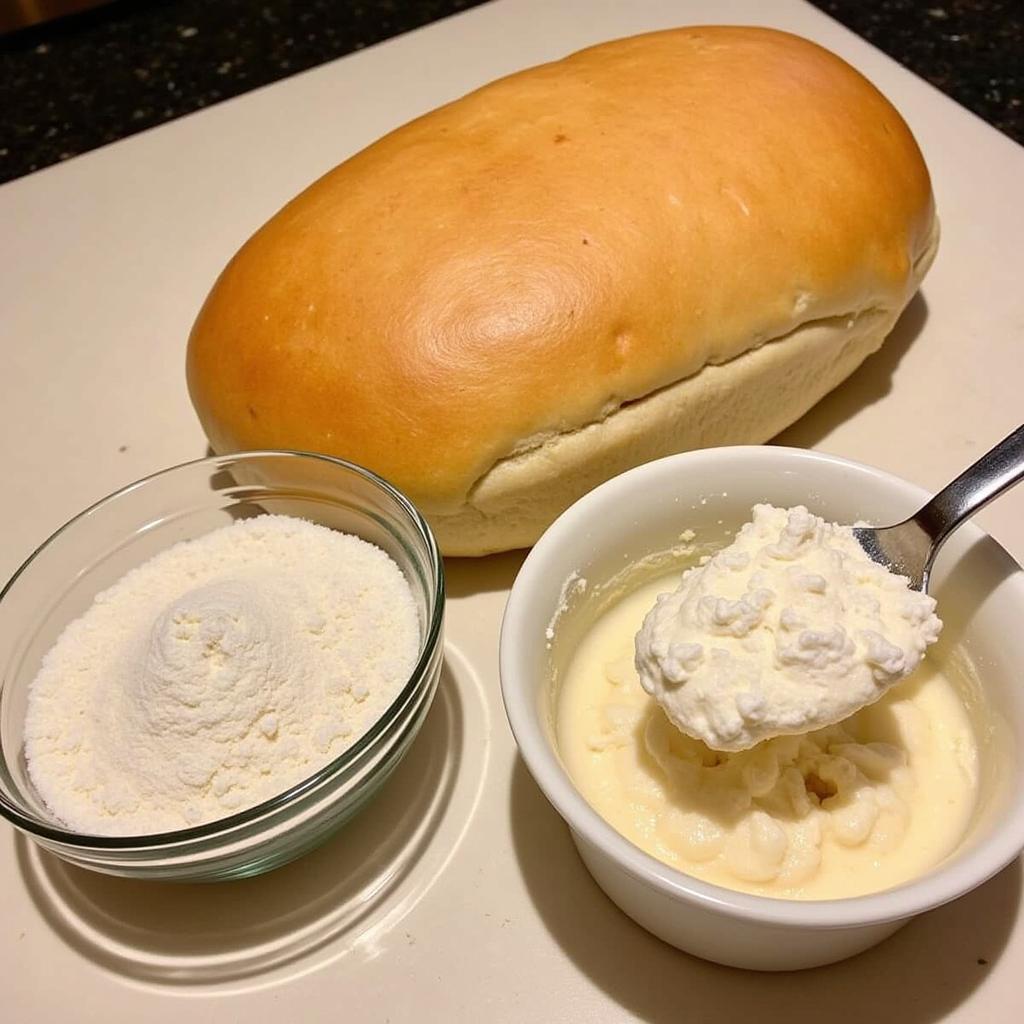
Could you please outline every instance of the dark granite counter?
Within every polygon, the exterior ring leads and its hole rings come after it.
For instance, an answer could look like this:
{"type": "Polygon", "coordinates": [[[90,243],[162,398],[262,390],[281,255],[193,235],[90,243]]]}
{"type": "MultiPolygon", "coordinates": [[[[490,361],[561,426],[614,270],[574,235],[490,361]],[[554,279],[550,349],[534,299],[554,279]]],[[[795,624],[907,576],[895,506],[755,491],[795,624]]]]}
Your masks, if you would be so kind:
{"type": "MultiPolygon", "coordinates": [[[[216,0],[120,0],[86,12],[0,37],[0,181],[8,180],[476,5],[482,0],[366,0],[344,3],[333,0],[216,0]]],[[[815,4],[1019,142],[1024,142],[1024,4],[1011,0],[818,0],[815,4]]]]}

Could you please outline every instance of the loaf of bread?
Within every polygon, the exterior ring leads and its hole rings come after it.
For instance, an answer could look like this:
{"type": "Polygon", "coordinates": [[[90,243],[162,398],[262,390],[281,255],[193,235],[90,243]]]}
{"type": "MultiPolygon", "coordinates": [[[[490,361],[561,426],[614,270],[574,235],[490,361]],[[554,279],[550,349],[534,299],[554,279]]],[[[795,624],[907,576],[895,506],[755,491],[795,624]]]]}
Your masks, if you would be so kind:
{"type": "Polygon", "coordinates": [[[249,240],[221,274],[195,322],[186,359],[190,394],[215,451],[276,447],[326,452],[367,466],[402,488],[425,512],[447,554],[479,554],[531,544],[556,515],[594,485],[636,464],[685,449],[768,440],[838,384],[881,344],[931,263],[938,237],[929,177],[917,145],[899,114],[869,82],[837,56],[802,38],[762,28],[692,26],[610,42],[502,79],[403,126],[347,160],[290,202],[249,240]]]}

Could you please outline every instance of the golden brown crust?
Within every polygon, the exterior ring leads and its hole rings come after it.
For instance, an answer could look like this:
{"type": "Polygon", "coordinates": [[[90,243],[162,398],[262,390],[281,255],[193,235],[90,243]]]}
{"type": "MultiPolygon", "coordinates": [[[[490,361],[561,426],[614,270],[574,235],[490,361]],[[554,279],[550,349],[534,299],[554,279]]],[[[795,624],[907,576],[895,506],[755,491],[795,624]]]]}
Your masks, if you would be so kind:
{"type": "Polygon", "coordinates": [[[925,247],[934,215],[928,174],[913,137],[895,110],[863,77],[831,53],[799,37],[760,28],[696,26],[614,41],[492,83],[389,134],[314,183],[251,238],[222,273],[196,321],[189,343],[188,378],[193,401],[215,450],[273,446],[325,451],[367,465],[398,484],[429,513],[455,515],[493,466],[539,441],[599,422],[620,406],[789,333],[808,321],[904,307],[913,287],[912,264],[925,247]]]}
{"type": "MultiPolygon", "coordinates": [[[[803,414],[877,350],[895,323],[899,310],[875,310],[807,322],[785,335],[720,365],[709,365],[697,373],[622,406],[598,422],[548,438],[535,447],[495,463],[471,491],[465,504],[454,513],[431,515],[431,524],[442,550],[448,555],[478,555],[531,545],[558,514],[600,482],[641,463],[681,451],[722,445],[760,443],[768,440],[803,414]]],[[[915,282],[926,274],[938,241],[937,229],[915,266],[915,282]]]]}

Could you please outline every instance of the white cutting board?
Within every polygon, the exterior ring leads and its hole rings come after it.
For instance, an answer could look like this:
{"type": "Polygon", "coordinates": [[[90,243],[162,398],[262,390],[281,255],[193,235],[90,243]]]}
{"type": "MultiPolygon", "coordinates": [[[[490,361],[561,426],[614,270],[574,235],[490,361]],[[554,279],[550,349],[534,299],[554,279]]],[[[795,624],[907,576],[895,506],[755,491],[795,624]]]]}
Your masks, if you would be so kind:
{"type": "MultiPolygon", "coordinates": [[[[1018,252],[1024,235],[1024,151],[811,7],[796,1],[626,0],[499,0],[488,5],[0,187],[0,444],[3,454],[0,576],[5,577],[57,526],[93,500],[141,475],[203,454],[206,447],[183,386],[184,343],[196,310],[218,271],[245,237],[305,184],[387,130],[496,76],[608,38],[690,22],[764,23],[807,35],[843,55],[882,88],[912,125],[932,169],[944,235],[939,257],[918,299],[884,349],[782,439],[867,461],[934,489],[1023,420],[1021,398],[1024,297],[1018,252]]],[[[432,716],[409,758],[379,800],[325,849],[263,879],[203,888],[128,883],[66,868],[0,827],[0,983],[4,1020],[466,1021],[799,1020],[818,1012],[833,1024],[866,1020],[999,1022],[1022,1019],[1024,950],[1019,861],[973,894],[912,924],[878,949],[841,965],[788,976],[756,975],[708,965],[661,944],[627,920],[599,892],[574,854],[567,832],[518,762],[500,705],[496,662],[498,621],[519,555],[450,564],[449,666],[432,716]]],[[[988,508],[979,519],[1016,557],[1024,560],[1023,488],[988,508]]]]}

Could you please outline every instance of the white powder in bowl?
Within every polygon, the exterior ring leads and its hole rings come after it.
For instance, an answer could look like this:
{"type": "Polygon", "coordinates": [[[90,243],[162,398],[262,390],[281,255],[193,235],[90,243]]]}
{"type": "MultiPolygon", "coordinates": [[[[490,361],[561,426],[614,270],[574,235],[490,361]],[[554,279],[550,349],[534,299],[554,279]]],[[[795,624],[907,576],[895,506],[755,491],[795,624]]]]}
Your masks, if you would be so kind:
{"type": "Polygon", "coordinates": [[[235,523],[163,551],[99,594],[87,612],[65,628],[30,687],[24,733],[29,776],[51,811],[71,829],[96,834],[133,835],[174,830],[221,818],[275,796],[334,759],[369,729],[399,693],[417,661],[420,639],[419,618],[410,587],[396,564],[383,551],[361,539],[291,517],[265,515],[235,523]]]}

